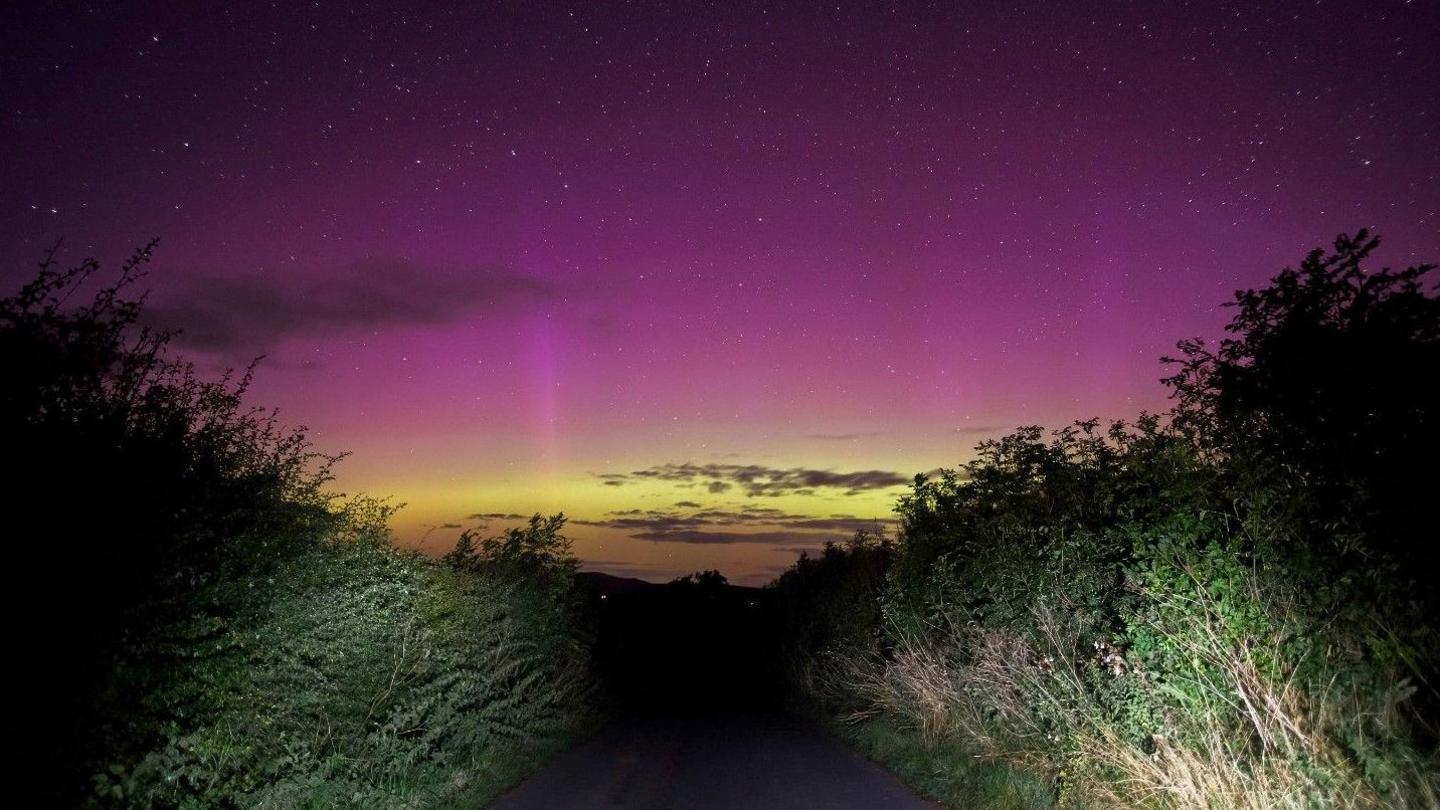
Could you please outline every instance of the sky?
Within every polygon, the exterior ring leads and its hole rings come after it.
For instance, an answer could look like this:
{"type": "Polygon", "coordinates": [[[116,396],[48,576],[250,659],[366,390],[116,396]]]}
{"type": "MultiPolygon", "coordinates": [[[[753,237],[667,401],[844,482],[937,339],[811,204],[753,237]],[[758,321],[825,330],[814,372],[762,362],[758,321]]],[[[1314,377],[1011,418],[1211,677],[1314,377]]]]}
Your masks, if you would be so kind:
{"type": "Polygon", "coordinates": [[[181,331],[174,348],[210,372],[264,355],[252,399],[311,429],[319,449],[350,451],[336,485],[407,504],[392,523],[398,543],[444,552],[467,527],[495,533],[532,513],[562,511],[586,568],[659,581],[713,567],[742,583],[765,583],[804,550],[892,520],[894,503],[915,474],[964,463],[976,443],[1019,427],[1167,408],[1160,358],[1182,337],[1220,335],[1232,290],[1257,285],[1340,233],[1371,226],[1385,238],[1379,260],[1397,266],[1440,258],[1440,4],[1431,0],[1279,3],[423,3],[18,3],[0,10],[0,281],[13,290],[58,238],[66,260],[92,255],[113,266],[153,235],[161,240],[148,280],[150,321],[181,331]]]}

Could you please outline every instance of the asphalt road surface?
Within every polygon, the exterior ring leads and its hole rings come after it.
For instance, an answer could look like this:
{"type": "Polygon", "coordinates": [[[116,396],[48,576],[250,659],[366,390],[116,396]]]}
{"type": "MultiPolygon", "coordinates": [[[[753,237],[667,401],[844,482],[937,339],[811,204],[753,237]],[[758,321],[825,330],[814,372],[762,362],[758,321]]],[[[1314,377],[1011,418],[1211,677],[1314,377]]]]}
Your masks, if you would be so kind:
{"type": "Polygon", "coordinates": [[[491,806],[505,810],[547,810],[597,808],[657,809],[752,808],[937,808],[934,804],[916,797],[893,776],[820,730],[781,714],[738,713],[718,715],[638,717],[620,720],[568,751],[491,806]]]}

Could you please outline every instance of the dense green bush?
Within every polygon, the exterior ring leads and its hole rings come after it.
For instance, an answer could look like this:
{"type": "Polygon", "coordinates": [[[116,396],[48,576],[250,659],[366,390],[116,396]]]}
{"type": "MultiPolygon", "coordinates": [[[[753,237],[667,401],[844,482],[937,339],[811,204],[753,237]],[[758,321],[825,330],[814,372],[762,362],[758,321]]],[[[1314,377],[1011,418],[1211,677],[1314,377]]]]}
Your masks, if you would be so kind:
{"type": "Polygon", "coordinates": [[[0,434],[13,484],[5,493],[10,518],[39,517],[29,542],[13,548],[19,569],[44,584],[12,606],[23,652],[21,738],[35,762],[25,777],[56,805],[163,807],[432,806],[450,799],[481,799],[514,779],[584,720],[587,676],[569,593],[575,566],[559,515],[478,543],[473,534],[445,561],[432,561],[391,548],[385,524],[391,510],[373,500],[340,498],[326,490],[335,457],[313,452],[302,431],[282,430],[274,414],[242,404],[250,375],[205,382],[190,363],[166,356],[169,336],[140,327],[141,302],[130,294],[151,254],[147,246],[107,284],[93,260],[65,270],[47,256],[34,280],[0,304],[0,434]]]}
{"type": "Polygon", "coordinates": [[[561,616],[536,608],[550,596],[541,583],[458,570],[391,548],[381,526],[371,526],[363,535],[339,539],[293,560],[264,585],[267,596],[233,619],[204,655],[195,657],[169,690],[151,699],[187,704],[190,690],[203,687],[209,706],[193,721],[168,724],[160,743],[137,760],[113,762],[97,779],[101,793],[141,806],[368,807],[426,807],[488,797],[523,772],[524,765],[574,733],[585,719],[586,673],[572,665],[585,654],[561,616]]]}
{"type": "Polygon", "coordinates": [[[17,567],[48,583],[17,602],[19,646],[29,654],[21,677],[30,698],[21,709],[21,723],[29,732],[37,784],[71,798],[101,754],[151,745],[164,718],[145,698],[162,687],[193,646],[209,643],[226,608],[225,584],[256,580],[335,529],[340,518],[323,490],[333,458],[311,452],[303,431],[282,431],[271,414],[242,406],[248,376],[203,382],[189,364],[166,358],[167,336],[137,327],[141,303],[127,294],[141,278],[152,244],[130,257],[113,283],[101,283],[94,260],[61,270],[51,251],[34,279],[0,305],[0,442],[7,450],[6,511],[28,539],[11,545],[17,567]]]}
{"type": "MultiPolygon", "coordinates": [[[[1440,765],[1436,749],[1436,644],[1432,529],[1420,510],[1436,448],[1437,393],[1421,381],[1440,367],[1440,309],[1423,267],[1368,273],[1360,264],[1376,243],[1363,232],[1277,276],[1267,289],[1237,293],[1231,336],[1213,350],[1187,341],[1175,376],[1176,410],[1103,429],[1092,420],[1049,434],[1034,426],[981,445],[967,466],[917,483],[897,507],[903,524],[894,548],[878,558],[864,545],[828,549],[822,578],[806,559],[776,582],[777,599],[806,617],[789,620],[781,641],[798,684],[815,704],[858,727],[905,728],[923,742],[891,750],[934,751],[953,746],[1049,779],[1052,803],[1178,807],[1434,807],[1440,800],[1440,765]],[[880,613],[832,609],[856,593],[872,594],[880,613]],[[876,588],[875,560],[883,561],[884,585],[876,588]],[[873,639],[858,655],[853,639],[873,639]]],[[[954,773],[974,771],[973,763],[956,758],[954,773]]]]}

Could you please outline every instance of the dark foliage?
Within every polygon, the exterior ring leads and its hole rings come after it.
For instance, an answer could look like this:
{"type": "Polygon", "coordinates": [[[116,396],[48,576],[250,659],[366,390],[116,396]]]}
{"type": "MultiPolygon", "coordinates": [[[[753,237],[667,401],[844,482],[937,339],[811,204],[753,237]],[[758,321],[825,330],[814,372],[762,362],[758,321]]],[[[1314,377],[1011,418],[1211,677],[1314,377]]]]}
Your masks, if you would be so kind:
{"type": "Polygon", "coordinates": [[[144,741],[181,708],[148,705],[143,697],[177,664],[177,650],[209,632],[203,616],[217,609],[209,593],[220,583],[245,588],[304,545],[276,538],[314,538],[335,521],[320,490],[335,459],[311,452],[303,430],[284,431],[272,415],[241,404],[251,375],[203,382],[188,363],[166,358],[168,335],[137,327],[141,299],[130,295],[150,258],[153,242],[135,253],[109,282],[98,279],[99,265],[92,260],[61,270],[51,251],[34,279],[0,305],[0,440],[7,450],[9,516],[33,527],[19,544],[19,571],[32,572],[43,583],[26,596],[25,646],[34,664],[26,667],[39,758],[53,784],[75,784],[75,775],[117,738],[144,741]],[[88,302],[74,302],[92,288],[88,302]]]}
{"type": "Polygon", "coordinates": [[[662,585],[586,574],[588,614],[595,623],[594,666],[612,710],[633,714],[692,714],[707,715],[738,710],[753,711],[770,705],[776,680],[768,643],[770,624],[767,593],[759,589],[730,585],[718,571],[706,571],[684,576],[662,585]]]}
{"type": "Polygon", "coordinates": [[[134,296],[153,242],[106,280],[93,260],[60,270],[51,251],[34,279],[0,305],[0,434],[11,482],[5,495],[18,549],[17,571],[36,585],[16,592],[23,702],[20,738],[35,763],[24,775],[49,806],[226,807],[259,806],[396,806],[454,800],[481,801],[518,776],[583,721],[588,683],[584,649],[566,607],[576,565],[558,515],[480,542],[468,535],[443,566],[391,547],[385,524],[393,509],[367,499],[342,500],[324,490],[337,457],[315,453],[300,430],[282,429],[273,413],[243,404],[251,372],[206,382],[190,363],[166,357],[169,335],[140,327],[141,298],[134,296]]]}
{"type": "Polygon", "coordinates": [[[719,593],[728,583],[727,578],[717,570],[706,570],[675,578],[671,583],[671,587],[692,588],[707,593],[719,593]]]}
{"type": "Polygon", "coordinates": [[[1295,269],[1286,269],[1262,289],[1236,292],[1228,337],[1212,350],[1199,340],[1182,341],[1176,373],[1167,379],[1177,399],[1176,422],[1199,446],[1226,459],[1224,468],[1237,492],[1263,488],[1274,498],[1270,508],[1284,511],[1303,530],[1287,533],[1285,539],[1313,546],[1304,550],[1343,568],[1373,573],[1372,590],[1422,601],[1433,624],[1440,602],[1428,576],[1440,568],[1440,553],[1429,513],[1440,443],[1440,305],[1431,265],[1374,271],[1361,266],[1380,241],[1363,229],[1353,237],[1337,237],[1332,254],[1316,249],[1295,269]]]}
{"type": "Polygon", "coordinates": [[[538,586],[555,609],[566,611],[573,609],[572,591],[578,563],[571,550],[571,541],[562,533],[566,519],[562,513],[546,517],[535,514],[524,528],[511,528],[497,536],[481,538],[471,529],[461,534],[454,549],[441,558],[443,562],[458,570],[485,574],[498,581],[521,582],[538,586]]]}
{"type": "Polygon", "coordinates": [[[827,543],[817,556],[803,554],[792,567],[783,572],[771,588],[777,626],[774,630],[781,644],[781,656],[786,666],[795,666],[827,650],[847,650],[859,655],[874,651],[882,641],[880,632],[880,597],[895,550],[894,544],[888,537],[860,532],[844,543],[827,543]]]}
{"type": "Polygon", "coordinates": [[[1318,806],[1427,806],[1440,796],[1435,730],[1440,657],[1435,624],[1437,551],[1428,511],[1439,444],[1440,299],[1426,282],[1432,266],[1370,272],[1361,266],[1378,242],[1363,231],[1279,274],[1266,288],[1238,292],[1228,338],[1213,347],[1185,340],[1169,383],[1177,401],[1172,413],[1104,427],[1092,420],[1051,433],[1032,426],[981,444],[964,468],[917,481],[897,507],[903,523],[895,545],[860,543],[801,560],[775,583],[791,674],[803,693],[835,716],[906,729],[926,741],[899,750],[931,751],[954,744],[1042,772],[1058,789],[1051,799],[1154,800],[1162,806],[1270,806],[1278,800],[1318,806]]]}

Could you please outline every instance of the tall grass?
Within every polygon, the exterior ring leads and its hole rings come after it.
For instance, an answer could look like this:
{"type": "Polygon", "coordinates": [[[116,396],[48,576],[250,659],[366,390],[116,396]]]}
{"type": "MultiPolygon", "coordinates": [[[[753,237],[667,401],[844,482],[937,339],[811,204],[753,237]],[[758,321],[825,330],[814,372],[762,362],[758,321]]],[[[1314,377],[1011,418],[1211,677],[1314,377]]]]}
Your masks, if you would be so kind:
{"type": "MultiPolygon", "coordinates": [[[[1047,803],[1062,806],[1196,808],[1427,808],[1440,806],[1440,761],[1416,713],[1417,673],[1375,622],[1356,625],[1332,615],[1317,623],[1311,595],[1298,585],[1277,579],[1221,547],[1179,543],[1157,547],[1111,597],[1125,608],[1118,626],[1099,621],[1062,593],[1029,590],[1024,605],[1000,623],[960,603],[961,593],[938,597],[929,618],[919,625],[891,616],[877,644],[827,645],[792,659],[792,680],[800,693],[823,708],[865,748],[870,728],[902,729],[916,739],[908,746],[890,746],[897,771],[913,774],[935,749],[953,751],[945,776],[920,779],[921,785],[979,779],[976,760],[1012,766],[1007,780],[1036,806],[1035,776],[1052,786],[1047,803]]],[[[978,786],[947,792],[971,802],[978,786]]]]}
{"type": "MultiPolygon", "coordinates": [[[[1400,710],[1414,688],[1396,672],[1385,690],[1333,678],[1317,682],[1283,660],[1287,639],[1277,632],[1229,642],[1224,610],[1197,580],[1194,600],[1170,594],[1150,594],[1168,615],[1185,615],[1184,623],[1151,626],[1158,638],[1171,642],[1190,664],[1166,671],[1163,683],[1116,651],[1083,642],[1077,624],[1049,605],[1032,608],[1034,636],[1001,629],[953,626],[928,637],[904,636],[885,662],[832,658],[826,692],[842,684],[867,702],[867,712],[851,712],[843,719],[858,722],[873,712],[903,718],[927,740],[956,740],[974,755],[1006,761],[1023,769],[1054,774],[1064,787],[1057,800],[1092,806],[1154,806],[1180,808],[1429,808],[1440,802],[1440,774],[1435,759],[1410,747],[1410,726],[1400,710]],[[1138,738],[1119,720],[1116,699],[1141,700],[1161,721],[1147,738],[1138,738]]],[[[1269,600],[1251,580],[1251,597],[1269,600]]],[[[1264,609],[1283,612],[1285,607],[1269,602],[1264,609]]]]}

